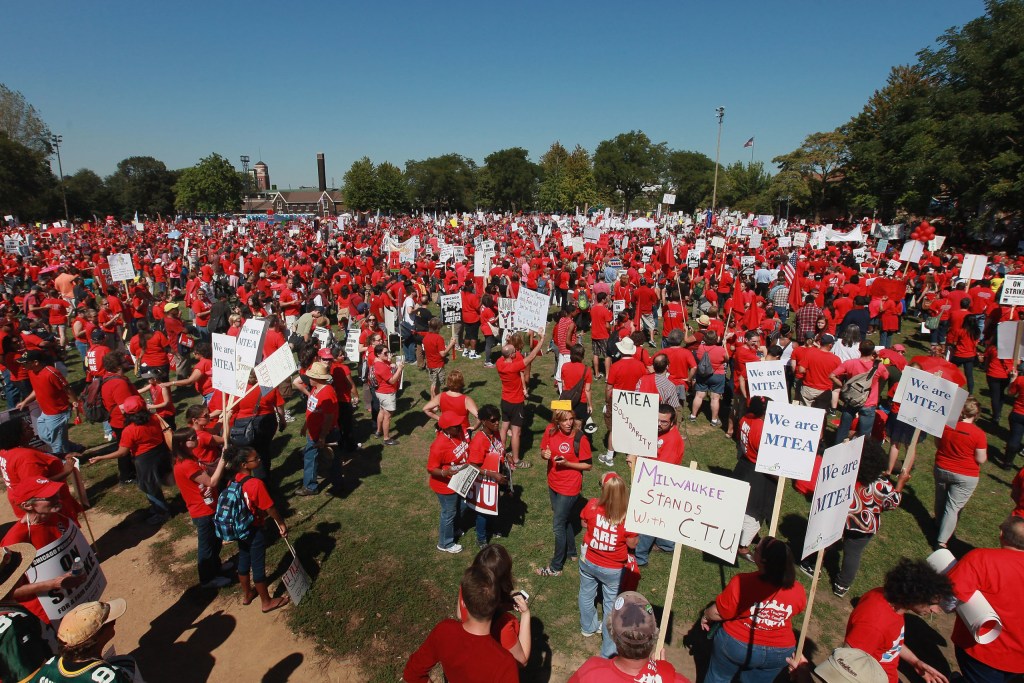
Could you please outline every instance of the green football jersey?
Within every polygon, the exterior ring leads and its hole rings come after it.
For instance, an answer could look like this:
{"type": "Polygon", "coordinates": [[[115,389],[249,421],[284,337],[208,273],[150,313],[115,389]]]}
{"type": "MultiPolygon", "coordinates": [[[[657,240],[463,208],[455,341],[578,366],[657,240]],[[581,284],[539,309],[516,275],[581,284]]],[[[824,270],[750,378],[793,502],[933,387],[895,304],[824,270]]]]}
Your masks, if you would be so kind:
{"type": "Polygon", "coordinates": [[[77,669],[69,669],[65,667],[61,656],[53,656],[43,664],[42,668],[31,679],[31,683],[130,683],[134,680],[135,662],[129,657],[116,657],[110,662],[99,660],[95,660],[77,669]]]}
{"type": "Polygon", "coordinates": [[[46,638],[45,632],[51,630],[33,614],[20,606],[2,605],[0,609],[0,681],[20,682],[31,676],[38,670],[45,660],[53,655],[54,649],[52,642],[46,638]]]}

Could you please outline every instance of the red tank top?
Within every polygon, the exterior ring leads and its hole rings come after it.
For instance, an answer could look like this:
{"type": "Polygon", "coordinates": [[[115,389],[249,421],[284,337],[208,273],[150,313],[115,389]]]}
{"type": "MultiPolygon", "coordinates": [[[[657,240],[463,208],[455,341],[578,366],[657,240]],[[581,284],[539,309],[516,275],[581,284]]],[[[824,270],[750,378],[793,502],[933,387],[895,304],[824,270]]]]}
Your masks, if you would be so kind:
{"type": "Polygon", "coordinates": [[[461,417],[464,429],[469,430],[468,410],[466,404],[467,395],[461,394],[452,397],[447,391],[440,394],[439,405],[442,414],[448,412],[452,412],[461,417]]]}

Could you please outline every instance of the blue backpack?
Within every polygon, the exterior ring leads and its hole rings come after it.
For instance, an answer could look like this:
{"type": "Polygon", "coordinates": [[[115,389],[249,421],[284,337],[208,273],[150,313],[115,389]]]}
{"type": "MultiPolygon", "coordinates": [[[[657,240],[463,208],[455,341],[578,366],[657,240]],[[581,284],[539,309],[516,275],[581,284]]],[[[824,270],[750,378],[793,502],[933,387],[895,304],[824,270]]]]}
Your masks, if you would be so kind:
{"type": "Polygon", "coordinates": [[[233,481],[219,494],[214,519],[215,534],[221,541],[247,541],[253,533],[252,525],[256,520],[246,504],[242,489],[245,482],[253,477],[247,476],[239,482],[233,481]]]}

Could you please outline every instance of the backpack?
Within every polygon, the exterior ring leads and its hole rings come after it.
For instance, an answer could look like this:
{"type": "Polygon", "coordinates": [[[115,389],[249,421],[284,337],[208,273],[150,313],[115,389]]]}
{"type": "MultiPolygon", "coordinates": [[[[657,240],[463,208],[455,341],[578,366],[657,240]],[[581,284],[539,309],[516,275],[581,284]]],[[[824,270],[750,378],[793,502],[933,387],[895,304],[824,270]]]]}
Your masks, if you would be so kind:
{"type": "Polygon", "coordinates": [[[867,372],[858,374],[848,379],[842,386],[840,390],[840,397],[847,407],[859,409],[864,407],[868,399],[871,390],[873,377],[879,367],[880,361],[876,360],[873,364],[871,370],[867,372]]]}
{"type": "Polygon", "coordinates": [[[699,359],[696,367],[695,378],[700,380],[705,381],[714,375],[714,369],[709,357],[709,351],[705,349],[704,353],[699,359]]]}
{"type": "Polygon", "coordinates": [[[213,522],[216,536],[223,541],[244,541],[249,539],[253,532],[252,525],[255,519],[245,502],[242,488],[245,482],[253,477],[247,476],[240,481],[233,481],[219,494],[213,522]]]}
{"type": "Polygon", "coordinates": [[[580,310],[584,311],[589,309],[589,301],[586,292],[582,291],[579,294],[577,304],[580,310]]]}
{"type": "Polygon", "coordinates": [[[83,409],[86,421],[92,423],[102,423],[110,420],[110,414],[104,404],[102,396],[102,386],[107,379],[116,378],[122,379],[127,382],[127,379],[119,376],[112,377],[98,377],[93,379],[87,389],[83,409]]]}
{"type": "Polygon", "coordinates": [[[579,405],[581,401],[586,378],[586,368],[584,368],[583,374],[578,382],[572,387],[564,390],[560,393],[559,400],[570,400],[574,409],[579,405]]]}

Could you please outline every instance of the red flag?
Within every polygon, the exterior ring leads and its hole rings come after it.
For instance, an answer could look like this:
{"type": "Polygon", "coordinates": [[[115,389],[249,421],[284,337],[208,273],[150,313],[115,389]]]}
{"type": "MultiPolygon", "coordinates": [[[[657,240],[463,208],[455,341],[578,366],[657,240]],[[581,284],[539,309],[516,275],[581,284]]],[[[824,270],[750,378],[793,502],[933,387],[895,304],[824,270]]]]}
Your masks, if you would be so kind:
{"type": "Polygon", "coordinates": [[[677,264],[673,247],[671,236],[666,236],[659,255],[659,259],[662,264],[673,267],[677,264]]]}
{"type": "Polygon", "coordinates": [[[803,304],[803,298],[801,290],[802,284],[802,278],[796,266],[794,270],[789,292],[789,306],[791,311],[796,312],[803,304]]]}

